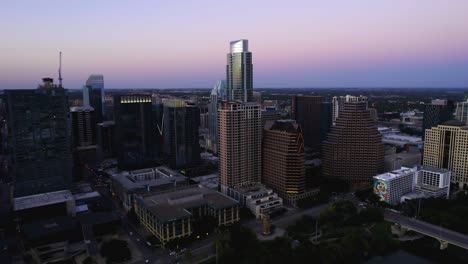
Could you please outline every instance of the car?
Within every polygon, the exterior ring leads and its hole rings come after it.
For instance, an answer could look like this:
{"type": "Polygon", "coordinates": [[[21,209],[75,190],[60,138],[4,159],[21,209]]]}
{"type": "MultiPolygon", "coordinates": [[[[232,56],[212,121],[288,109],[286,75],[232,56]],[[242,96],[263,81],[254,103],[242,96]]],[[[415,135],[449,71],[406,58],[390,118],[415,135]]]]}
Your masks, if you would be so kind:
{"type": "Polygon", "coordinates": [[[182,248],[180,251],[180,253],[183,253],[187,251],[187,249],[186,248],[182,248]]]}
{"type": "Polygon", "coordinates": [[[135,240],[138,242],[141,240],[138,238],[135,240]]]}
{"type": "Polygon", "coordinates": [[[146,258],[145,263],[149,263],[149,260],[147,259],[146,258]]]}
{"type": "Polygon", "coordinates": [[[146,243],[148,246],[152,246],[152,244],[148,241],[146,241],[146,243]]]}
{"type": "Polygon", "coordinates": [[[133,232],[129,232],[129,235],[133,235],[133,232]]]}
{"type": "Polygon", "coordinates": [[[175,253],[177,252],[173,251],[169,253],[170,256],[174,256],[177,254],[175,253]]]}

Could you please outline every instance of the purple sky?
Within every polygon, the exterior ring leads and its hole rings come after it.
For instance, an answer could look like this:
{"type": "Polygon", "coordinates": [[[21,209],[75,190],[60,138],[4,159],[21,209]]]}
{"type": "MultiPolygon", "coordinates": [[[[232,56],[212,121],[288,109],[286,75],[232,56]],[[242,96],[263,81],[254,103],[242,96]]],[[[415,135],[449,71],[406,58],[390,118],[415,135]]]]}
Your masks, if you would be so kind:
{"type": "Polygon", "coordinates": [[[171,88],[210,87],[219,79],[225,79],[226,54],[229,49],[229,41],[244,38],[249,40],[249,48],[253,52],[254,74],[254,87],[468,87],[468,0],[394,0],[390,1],[362,0],[293,1],[251,0],[222,1],[218,0],[175,1],[88,1],[9,0],[0,2],[0,89],[34,88],[43,76],[57,77],[58,51],[62,49],[64,85],[68,88],[81,88],[90,73],[104,73],[106,88],[171,88]]]}

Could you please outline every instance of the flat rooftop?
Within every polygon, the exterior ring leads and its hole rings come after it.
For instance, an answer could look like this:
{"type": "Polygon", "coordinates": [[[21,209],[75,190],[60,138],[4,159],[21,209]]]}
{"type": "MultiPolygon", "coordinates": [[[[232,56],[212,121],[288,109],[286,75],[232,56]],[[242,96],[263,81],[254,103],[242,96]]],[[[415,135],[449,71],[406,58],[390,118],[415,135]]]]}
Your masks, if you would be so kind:
{"type": "Polygon", "coordinates": [[[424,165],[421,165],[417,166],[418,171],[419,170],[422,170],[434,172],[439,173],[446,173],[451,171],[446,169],[440,168],[439,168],[431,166],[424,165]]]}
{"type": "Polygon", "coordinates": [[[171,184],[175,185],[179,182],[186,182],[187,178],[172,170],[164,166],[161,167],[149,168],[131,171],[123,171],[119,173],[112,175],[112,180],[119,182],[125,189],[130,190],[136,190],[145,188],[171,184]],[[138,175],[143,175],[147,173],[153,173],[156,175],[151,178],[141,177],[138,175]]]}
{"type": "Polygon", "coordinates": [[[400,169],[374,176],[373,178],[379,180],[391,180],[399,178],[408,175],[409,173],[413,173],[417,170],[414,168],[401,167],[400,169]]]}
{"type": "Polygon", "coordinates": [[[70,201],[74,201],[74,197],[69,190],[62,190],[60,191],[50,192],[28,196],[20,197],[13,199],[13,207],[14,211],[23,210],[33,208],[70,201]]]}
{"type": "Polygon", "coordinates": [[[179,219],[189,218],[192,214],[188,210],[201,207],[206,205],[214,209],[219,209],[230,208],[238,205],[238,202],[231,198],[223,194],[205,187],[198,186],[193,186],[183,188],[176,190],[153,195],[142,196],[141,198],[146,208],[162,222],[167,222],[179,219]]]}

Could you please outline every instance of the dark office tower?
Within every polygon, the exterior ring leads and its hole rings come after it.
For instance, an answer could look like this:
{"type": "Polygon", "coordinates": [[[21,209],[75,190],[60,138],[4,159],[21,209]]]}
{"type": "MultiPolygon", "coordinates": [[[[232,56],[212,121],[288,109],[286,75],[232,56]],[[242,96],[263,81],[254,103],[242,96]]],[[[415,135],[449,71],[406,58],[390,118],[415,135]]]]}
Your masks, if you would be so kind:
{"type": "Polygon", "coordinates": [[[106,115],[105,110],[105,101],[104,84],[104,80],[103,75],[90,75],[86,83],[86,84],[83,88],[83,106],[89,106],[93,107],[96,113],[96,119],[98,123],[103,122],[104,120],[104,116],[106,115]]]}
{"type": "Polygon", "coordinates": [[[322,142],[325,140],[328,133],[329,132],[333,122],[333,107],[332,103],[328,102],[323,102],[322,104],[321,117],[321,123],[320,130],[321,128],[320,137],[320,141],[322,142]]]}
{"type": "Polygon", "coordinates": [[[253,76],[252,53],[248,51],[248,40],[239,40],[230,42],[230,52],[227,56],[227,89],[228,101],[249,102],[254,101],[253,94],[253,76]]]}
{"type": "Polygon", "coordinates": [[[5,96],[7,105],[9,134],[14,176],[14,196],[18,197],[61,190],[69,188],[72,181],[72,159],[70,133],[68,123],[68,112],[69,112],[67,91],[54,85],[52,78],[43,78],[44,84],[35,90],[5,90],[5,96]]]}
{"type": "Polygon", "coordinates": [[[170,100],[165,102],[164,103],[164,127],[163,131],[164,139],[164,155],[168,158],[170,166],[174,168],[181,168],[196,165],[200,160],[200,149],[198,131],[200,117],[198,107],[187,105],[184,101],[178,100],[170,100]]]}
{"type": "Polygon", "coordinates": [[[220,102],[227,99],[225,80],[220,80],[214,86],[210,95],[210,102],[208,112],[209,116],[208,121],[209,137],[208,135],[207,147],[212,150],[213,153],[217,155],[218,151],[218,106],[220,102]]]}
{"type": "Polygon", "coordinates": [[[95,112],[93,108],[88,106],[79,106],[75,107],[71,107],[70,111],[72,123],[72,136],[73,140],[72,143],[74,148],[79,147],[83,147],[92,145],[96,145],[96,127],[95,112]]]}
{"type": "Polygon", "coordinates": [[[261,113],[261,128],[264,129],[265,125],[268,121],[275,121],[281,119],[281,113],[275,110],[262,110],[261,113]]]}
{"type": "Polygon", "coordinates": [[[301,125],[303,132],[305,146],[312,148],[316,148],[320,147],[321,129],[322,108],[322,104],[323,98],[320,96],[293,96],[292,99],[291,117],[295,120],[301,125]]]}
{"type": "Polygon", "coordinates": [[[305,176],[304,153],[304,143],[300,126],[295,120],[279,120],[277,121],[268,121],[263,132],[262,155],[262,183],[274,190],[283,200],[286,204],[294,205],[298,197],[305,192],[306,182],[305,176]]]}
{"type": "Polygon", "coordinates": [[[154,136],[156,132],[152,123],[152,104],[151,95],[131,94],[133,95],[114,95],[114,107],[115,127],[118,165],[120,170],[130,170],[143,168],[152,165],[155,149],[154,136]]]}
{"type": "Polygon", "coordinates": [[[115,142],[115,121],[104,121],[106,122],[98,123],[97,130],[98,155],[100,160],[116,157],[117,155],[117,146],[115,142]]]}
{"type": "Polygon", "coordinates": [[[430,102],[432,103],[425,106],[423,121],[423,140],[425,137],[425,130],[439,125],[445,122],[453,119],[453,113],[455,109],[455,104],[451,101],[437,99],[430,102]]]}
{"type": "Polygon", "coordinates": [[[220,183],[222,192],[229,195],[231,191],[244,184],[253,183],[259,183],[261,180],[261,139],[262,135],[261,122],[261,111],[260,106],[256,103],[221,102],[218,112],[218,135],[219,165],[220,183]]]}
{"type": "Polygon", "coordinates": [[[372,177],[382,172],[384,168],[384,145],[380,134],[377,129],[376,123],[371,117],[370,111],[367,108],[367,102],[345,102],[342,109],[340,109],[339,116],[323,144],[323,173],[326,178],[341,180],[356,185],[371,184],[372,177]]]}

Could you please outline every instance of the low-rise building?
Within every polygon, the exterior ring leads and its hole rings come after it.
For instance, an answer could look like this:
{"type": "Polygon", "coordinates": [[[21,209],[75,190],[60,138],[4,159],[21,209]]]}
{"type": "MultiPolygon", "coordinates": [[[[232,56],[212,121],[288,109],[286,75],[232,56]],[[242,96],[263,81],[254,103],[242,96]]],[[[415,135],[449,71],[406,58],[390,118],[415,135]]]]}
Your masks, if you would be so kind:
{"type": "Polygon", "coordinates": [[[121,201],[125,210],[130,210],[133,206],[135,196],[146,193],[153,193],[170,189],[174,189],[178,186],[188,185],[188,179],[174,171],[166,167],[156,167],[130,171],[123,171],[112,176],[111,179],[112,189],[115,194],[121,201]]]}
{"type": "Polygon", "coordinates": [[[408,168],[402,167],[401,169],[388,172],[373,177],[374,179],[374,186],[373,191],[380,199],[380,201],[386,202],[393,205],[398,204],[402,195],[412,192],[413,188],[413,181],[416,168],[408,168]]]}
{"type": "Polygon", "coordinates": [[[171,240],[190,236],[194,231],[194,221],[203,221],[208,217],[215,219],[217,226],[228,225],[239,222],[239,203],[233,199],[216,191],[204,187],[194,186],[182,187],[175,190],[168,191],[157,194],[141,195],[137,196],[135,200],[135,211],[141,224],[164,244],[171,240]]]}
{"type": "Polygon", "coordinates": [[[272,189],[267,188],[263,185],[259,183],[251,183],[249,184],[245,184],[233,190],[234,194],[234,198],[240,202],[241,206],[248,208],[255,216],[258,219],[262,218],[264,213],[270,213],[275,211],[283,207],[283,199],[276,194],[272,189]]]}
{"type": "Polygon", "coordinates": [[[414,191],[418,193],[422,193],[429,197],[444,197],[448,199],[449,197],[450,186],[451,172],[446,169],[442,169],[430,166],[418,166],[417,169],[416,175],[414,179],[414,191]]]}

